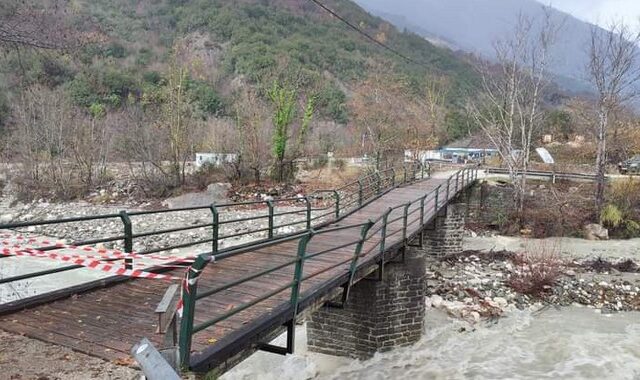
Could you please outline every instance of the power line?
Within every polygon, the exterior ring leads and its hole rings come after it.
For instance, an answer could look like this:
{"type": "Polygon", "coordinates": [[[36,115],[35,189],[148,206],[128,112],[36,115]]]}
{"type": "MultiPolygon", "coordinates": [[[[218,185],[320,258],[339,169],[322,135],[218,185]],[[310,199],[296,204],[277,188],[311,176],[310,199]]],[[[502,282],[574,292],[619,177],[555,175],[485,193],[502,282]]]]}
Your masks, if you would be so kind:
{"type": "Polygon", "coordinates": [[[426,66],[426,64],[421,63],[414,60],[410,58],[393,48],[376,39],[372,36],[364,31],[341,16],[329,8],[318,0],[309,0],[335,17],[363,36],[367,39],[398,56],[411,63],[418,65],[426,66]]]}

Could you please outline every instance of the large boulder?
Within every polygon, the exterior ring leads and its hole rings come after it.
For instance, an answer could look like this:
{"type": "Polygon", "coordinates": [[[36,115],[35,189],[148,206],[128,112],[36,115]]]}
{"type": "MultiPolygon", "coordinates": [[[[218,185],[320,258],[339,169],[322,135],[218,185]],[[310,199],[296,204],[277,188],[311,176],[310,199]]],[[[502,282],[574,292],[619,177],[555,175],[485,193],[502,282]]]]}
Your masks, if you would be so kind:
{"type": "Polygon", "coordinates": [[[585,239],[590,240],[609,240],[609,235],[608,230],[599,224],[589,224],[584,227],[584,235],[585,239]]]}

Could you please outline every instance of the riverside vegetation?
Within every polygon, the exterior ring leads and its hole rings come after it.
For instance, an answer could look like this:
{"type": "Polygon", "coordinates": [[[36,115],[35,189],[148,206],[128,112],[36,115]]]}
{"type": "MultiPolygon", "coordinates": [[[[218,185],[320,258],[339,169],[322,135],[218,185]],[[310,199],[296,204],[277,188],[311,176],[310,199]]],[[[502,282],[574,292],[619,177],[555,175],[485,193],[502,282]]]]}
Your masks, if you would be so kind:
{"type": "Polygon", "coordinates": [[[193,184],[188,166],[196,151],[234,153],[240,158],[222,173],[233,180],[261,181],[269,174],[278,181],[291,170],[294,159],[330,151],[351,155],[381,155],[404,148],[407,142],[426,148],[465,134],[469,128],[461,102],[479,79],[468,62],[448,50],[434,46],[415,35],[398,31],[385,21],[369,15],[350,1],[332,0],[327,4],[380,40],[411,52],[421,64],[412,64],[363,40],[313,4],[287,0],[265,2],[145,0],[85,1],[48,0],[44,2],[11,0],[0,6],[0,21],[7,25],[21,25],[0,42],[2,69],[0,73],[0,146],[5,160],[20,166],[11,176],[22,198],[72,199],[86,194],[118,177],[107,165],[113,161],[128,163],[138,191],[149,197],[172,195],[193,184]],[[410,107],[413,112],[397,112],[400,107],[410,107]],[[367,135],[363,148],[361,135],[367,135]]]}

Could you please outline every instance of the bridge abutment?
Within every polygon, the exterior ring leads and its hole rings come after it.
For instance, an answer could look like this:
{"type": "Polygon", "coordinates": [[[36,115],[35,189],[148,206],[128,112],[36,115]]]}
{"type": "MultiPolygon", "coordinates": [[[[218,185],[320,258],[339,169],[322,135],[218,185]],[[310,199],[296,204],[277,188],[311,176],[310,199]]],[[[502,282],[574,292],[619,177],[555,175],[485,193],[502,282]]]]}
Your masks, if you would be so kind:
{"type": "Polygon", "coordinates": [[[389,350],[395,347],[409,345],[418,341],[422,335],[425,309],[424,296],[426,276],[424,259],[425,251],[418,248],[409,248],[405,254],[404,262],[385,264],[382,281],[365,279],[351,287],[349,298],[343,308],[330,307],[326,306],[313,313],[307,323],[307,337],[309,350],[330,355],[352,357],[362,359],[369,358],[376,352],[389,350]]]}

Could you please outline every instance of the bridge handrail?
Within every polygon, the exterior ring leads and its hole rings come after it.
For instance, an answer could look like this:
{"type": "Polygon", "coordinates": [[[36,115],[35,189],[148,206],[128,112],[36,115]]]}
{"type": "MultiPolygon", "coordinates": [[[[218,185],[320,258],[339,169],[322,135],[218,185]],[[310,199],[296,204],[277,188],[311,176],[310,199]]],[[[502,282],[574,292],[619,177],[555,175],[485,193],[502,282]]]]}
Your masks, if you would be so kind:
{"type": "MultiPolygon", "coordinates": [[[[221,252],[238,246],[220,248],[220,243],[226,240],[245,236],[266,235],[265,239],[258,237],[248,245],[264,241],[268,241],[281,236],[295,235],[296,231],[279,233],[278,230],[289,227],[305,230],[323,225],[347,215],[354,210],[394,187],[407,183],[418,178],[415,174],[419,169],[422,174],[420,179],[424,179],[425,170],[423,165],[417,162],[411,165],[414,175],[405,182],[399,183],[395,181],[396,168],[390,168],[364,176],[335,190],[317,190],[306,196],[268,200],[226,203],[158,210],[126,211],[109,214],[27,222],[0,224],[0,229],[14,230],[18,228],[113,219],[119,219],[123,226],[123,234],[103,238],[75,241],[67,245],[78,247],[106,243],[123,242],[123,252],[144,255],[210,243],[212,252],[221,252]],[[134,233],[132,218],[150,215],[199,210],[208,210],[211,215],[211,221],[206,223],[134,233]],[[178,232],[200,229],[205,228],[211,231],[211,236],[179,244],[175,244],[134,252],[134,239],[144,238],[178,232]],[[255,206],[264,205],[268,212],[264,215],[226,219],[221,219],[221,211],[237,207],[255,206]],[[221,234],[221,227],[249,221],[259,221],[267,219],[266,226],[233,233],[221,234]],[[312,207],[312,200],[322,200],[319,195],[325,192],[333,192],[332,204],[323,207],[312,207]],[[293,202],[304,202],[305,206],[298,210],[288,211],[277,211],[276,207],[283,204],[287,205],[293,202]],[[279,216],[305,214],[300,220],[284,223],[276,223],[279,216]],[[331,209],[335,210],[319,215],[311,215],[315,212],[331,209]],[[344,190],[355,185],[359,187],[350,191],[344,190]],[[322,218],[333,216],[323,222],[322,218]],[[376,185],[376,191],[369,191],[376,185]],[[387,186],[382,186],[386,180],[387,186]],[[369,182],[365,187],[364,182],[369,182]]],[[[82,268],[82,265],[68,265],[56,268],[15,276],[0,278],[2,284],[82,268]]],[[[46,247],[37,247],[41,251],[61,250],[60,245],[54,244],[46,247]]],[[[130,270],[133,266],[132,259],[125,263],[130,270]]],[[[102,261],[117,261],[123,259],[105,259],[102,261]]],[[[0,255],[0,259],[7,256],[0,255]]],[[[407,168],[403,165],[405,173],[407,168]]]]}
{"type": "Polygon", "coordinates": [[[378,218],[359,224],[325,228],[319,230],[312,228],[295,235],[258,244],[254,244],[241,250],[236,250],[234,254],[216,254],[212,252],[199,255],[185,279],[185,288],[182,294],[184,308],[179,338],[179,348],[182,366],[189,368],[193,335],[253,306],[289,289],[291,292],[289,301],[293,312],[290,319],[294,321],[298,313],[298,303],[301,296],[301,285],[307,280],[349,263],[349,278],[345,291],[346,297],[354,279],[359,258],[364,257],[378,246],[383,256],[388,237],[402,232],[401,242],[406,246],[408,239],[408,226],[418,222],[425,224],[424,218],[427,207],[433,207],[436,212],[447,204],[450,199],[477,179],[477,168],[464,168],[449,177],[446,183],[446,200],[440,197],[444,189],[442,184],[415,200],[389,209],[378,218]],[[248,251],[265,248],[283,243],[298,241],[296,256],[288,260],[212,289],[197,290],[198,278],[208,265],[248,251]],[[274,272],[295,265],[293,276],[290,281],[257,297],[198,324],[194,325],[196,305],[197,301],[274,272]],[[316,251],[309,251],[309,244],[315,236],[350,229],[360,229],[359,237],[316,251]],[[309,274],[304,273],[305,262],[354,245],[353,255],[309,274]],[[364,244],[372,240],[379,232],[381,237],[372,247],[363,252],[364,244]],[[393,211],[403,209],[402,216],[389,220],[389,216],[393,211]],[[402,220],[402,226],[392,231],[386,231],[391,225],[402,220]],[[409,217],[419,212],[420,216],[409,222],[409,217]],[[455,192],[451,191],[455,178],[455,192]],[[380,225],[377,229],[371,230],[375,225],[380,225]],[[408,210],[417,204],[413,211],[408,210]]]}

